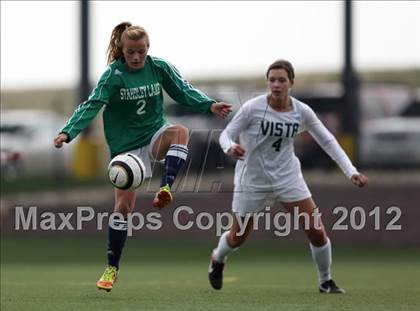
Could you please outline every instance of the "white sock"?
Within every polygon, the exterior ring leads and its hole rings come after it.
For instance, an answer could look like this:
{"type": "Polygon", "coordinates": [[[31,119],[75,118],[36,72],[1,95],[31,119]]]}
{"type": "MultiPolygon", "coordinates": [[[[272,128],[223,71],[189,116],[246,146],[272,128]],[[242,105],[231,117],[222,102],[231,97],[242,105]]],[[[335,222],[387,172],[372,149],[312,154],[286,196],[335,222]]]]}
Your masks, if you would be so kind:
{"type": "Polygon", "coordinates": [[[331,243],[328,237],[325,245],[318,247],[315,246],[310,243],[310,247],[313,259],[316,265],[318,272],[319,280],[320,284],[331,279],[331,274],[330,269],[332,261],[331,243]]]}
{"type": "Polygon", "coordinates": [[[226,231],[221,235],[217,248],[214,249],[212,255],[213,259],[219,262],[225,262],[226,260],[226,256],[230,253],[236,250],[238,248],[231,248],[228,243],[227,238],[229,231],[226,231]]]}

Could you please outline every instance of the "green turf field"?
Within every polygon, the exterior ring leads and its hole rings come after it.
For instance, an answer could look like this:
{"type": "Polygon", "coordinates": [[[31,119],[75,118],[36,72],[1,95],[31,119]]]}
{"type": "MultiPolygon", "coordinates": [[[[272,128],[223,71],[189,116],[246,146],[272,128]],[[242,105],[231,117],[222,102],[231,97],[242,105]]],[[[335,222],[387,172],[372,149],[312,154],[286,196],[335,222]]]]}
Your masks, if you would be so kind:
{"type": "Polygon", "coordinates": [[[111,293],[96,290],[95,283],[104,269],[104,239],[79,237],[73,239],[60,237],[30,238],[1,238],[1,310],[104,310],[120,311],[125,310],[343,310],[420,310],[420,251],[399,249],[385,250],[357,250],[334,247],[334,277],[347,291],[347,295],[322,295],[317,292],[315,273],[310,255],[305,243],[295,247],[286,246],[283,242],[276,244],[262,244],[250,243],[231,257],[225,273],[225,285],[221,291],[215,291],[210,288],[207,281],[208,255],[210,248],[216,241],[206,242],[159,241],[154,243],[136,239],[129,239],[123,259],[118,283],[111,293]]]}

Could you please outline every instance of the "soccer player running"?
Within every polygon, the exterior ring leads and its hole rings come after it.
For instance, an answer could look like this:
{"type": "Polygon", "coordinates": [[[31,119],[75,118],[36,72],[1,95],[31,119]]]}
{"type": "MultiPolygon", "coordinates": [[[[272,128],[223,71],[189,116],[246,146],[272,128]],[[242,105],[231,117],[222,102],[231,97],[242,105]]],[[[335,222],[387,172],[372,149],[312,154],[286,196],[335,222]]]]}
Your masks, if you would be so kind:
{"type": "MultiPolygon", "coordinates": [[[[318,271],[319,281],[319,292],[324,293],[344,293],[344,290],[336,285],[331,276],[330,268],[332,260],[331,243],[319,218],[315,220],[311,215],[317,207],[303,178],[299,161],[294,153],[293,140],[296,135],[307,130],[317,142],[338,165],[355,186],[363,187],[368,184],[368,178],[358,172],[333,136],[324,126],[310,107],[289,95],[295,76],[291,63],[285,60],[278,60],[269,66],[266,74],[269,93],[253,98],[244,104],[221,134],[220,143],[224,152],[238,160],[235,169],[233,202],[232,200],[233,223],[229,231],[222,234],[217,246],[212,253],[209,271],[209,280],[213,289],[221,289],[223,281],[223,270],[228,255],[244,243],[248,236],[252,227],[252,214],[261,211],[270,200],[280,202],[287,211],[292,212],[297,206],[299,214],[308,214],[310,220],[308,225],[304,230],[310,242],[310,249],[318,271]]],[[[305,217],[299,217],[302,226],[305,217]]]]}
{"type": "MultiPolygon", "coordinates": [[[[54,141],[56,147],[61,148],[64,142],[69,143],[89,124],[104,105],[103,119],[105,136],[112,157],[129,152],[138,155],[144,162],[146,169],[145,177],[152,177],[151,160],[164,160],[164,168],[160,188],[153,201],[153,207],[162,208],[172,201],[171,189],[177,174],[187,158],[188,150],[187,145],[189,136],[187,128],[179,124],[170,125],[164,117],[162,87],[176,102],[203,113],[210,113],[223,118],[231,112],[231,105],[214,101],[188,83],[173,65],[162,59],[148,55],[150,43],[148,34],[145,29],[127,22],[122,22],[113,29],[107,53],[109,65],[86,101],[80,104],[54,141]]],[[[127,235],[127,221],[116,221],[109,226],[107,253],[108,265],[97,284],[98,289],[111,290],[117,278],[120,258],[127,235]]],[[[115,189],[115,201],[114,212],[118,212],[125,216],[135,209],[136,191],[115,189]]]]}

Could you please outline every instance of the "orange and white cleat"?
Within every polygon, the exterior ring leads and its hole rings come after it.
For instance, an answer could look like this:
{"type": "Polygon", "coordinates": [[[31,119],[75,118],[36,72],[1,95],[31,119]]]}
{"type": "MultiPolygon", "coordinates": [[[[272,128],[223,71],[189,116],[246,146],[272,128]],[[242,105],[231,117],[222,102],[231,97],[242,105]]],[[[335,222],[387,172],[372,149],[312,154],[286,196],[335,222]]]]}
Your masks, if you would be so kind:
{"type": "Polygon", "coordinates": [[[156,194],[155,198],[153,200],[153,206],[158,208],[160,209],[172,202],[173,198],[168,184],[164,186],[160,188],[160,189],[156,194]]]}
{"type": "Polygon", "coordinates": [[[117,276],[118,272],[116,267],[112,266],[107,266],[102,276],[97,282],[96,284],[99,290],[104,290],[108,292],[112,290],[114,284],[117,280],[117,276]]]}

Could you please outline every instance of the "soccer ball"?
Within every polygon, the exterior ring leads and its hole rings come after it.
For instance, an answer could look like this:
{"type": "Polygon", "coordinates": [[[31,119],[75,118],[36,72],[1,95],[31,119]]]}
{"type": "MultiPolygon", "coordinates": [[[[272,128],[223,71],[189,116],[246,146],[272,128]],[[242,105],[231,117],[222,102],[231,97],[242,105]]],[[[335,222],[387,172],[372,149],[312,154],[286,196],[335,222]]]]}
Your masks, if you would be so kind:
{"type": "Polygon", "coordinates": [[[124,154],[118,155],[111,160],[108,166],[108,175],[111,182],[113,186],[119,189],[128,190],[128,189],[132,190],[140,187],[143,182],[145,178],[145,174],[146,170],[142,160],[136,155],[129,153],[124,154]]]}

